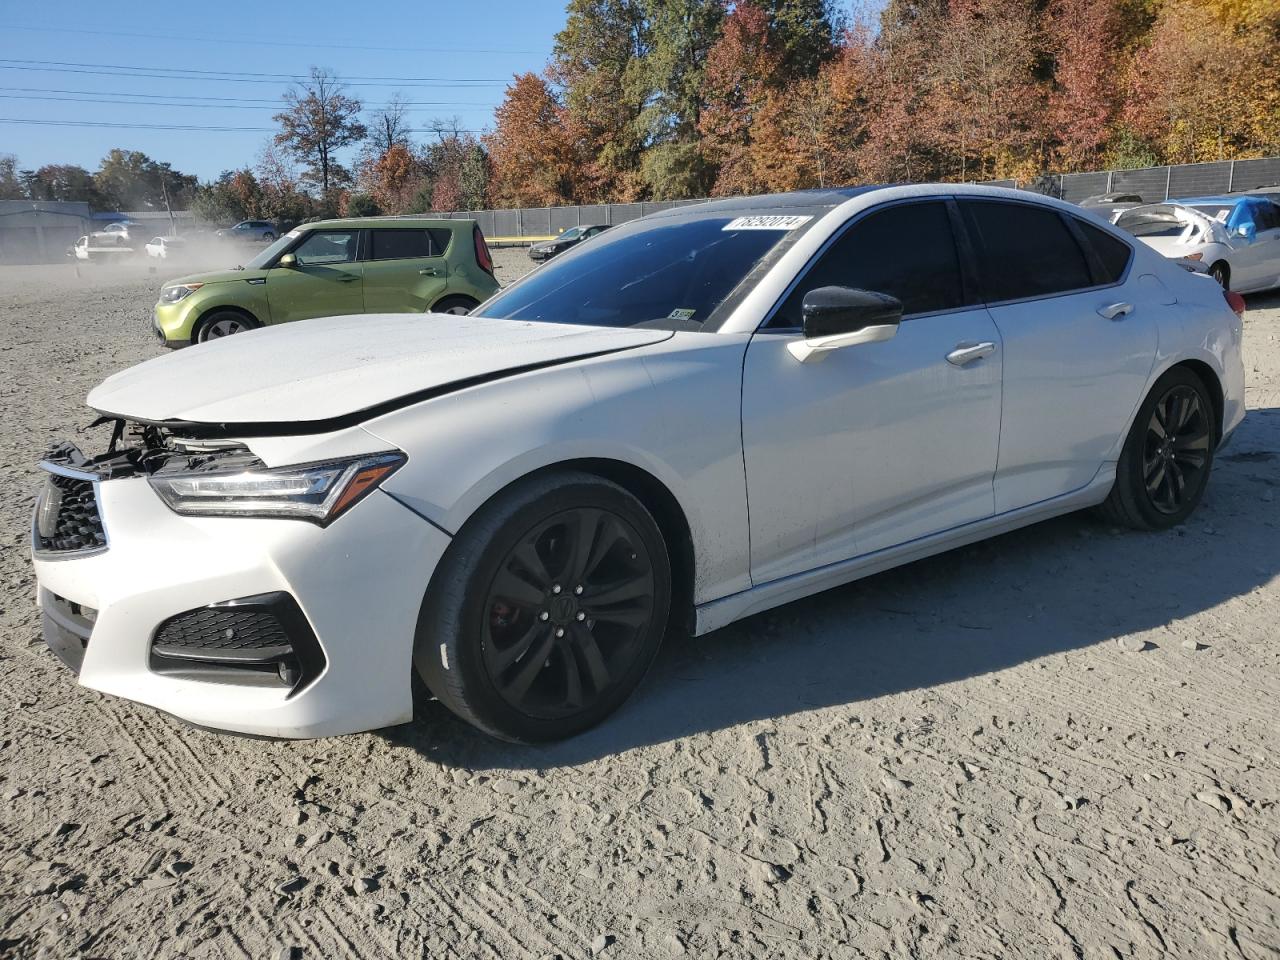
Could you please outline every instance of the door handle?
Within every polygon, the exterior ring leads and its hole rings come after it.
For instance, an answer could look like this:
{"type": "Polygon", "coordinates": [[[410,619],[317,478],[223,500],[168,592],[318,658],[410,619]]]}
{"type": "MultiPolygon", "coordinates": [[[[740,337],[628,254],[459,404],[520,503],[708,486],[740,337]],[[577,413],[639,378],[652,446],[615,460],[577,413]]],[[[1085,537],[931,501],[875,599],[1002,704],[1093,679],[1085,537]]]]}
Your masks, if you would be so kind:
{"type": "Polygon", "coordinates": [[[423,268],[418,271],[419,274],[425,276],[439,276],[441,272],[436,268],[423,268]]]}
{"type": "Polygon", "coordinates": [[[354,275],[349,275],[345,274],[337,278],[342,282],[346,283],[348,282],[352,282],[358,279],[358,277],[354,275]]]}
{"type": "Polygon", "coordinates": [[[1134,308],[1131,303],[1123,302],[1117,302],[1102,307],[1097,310],[1098,315],[1109,320],[1116,320],[1124,316],[1133,312],[1134,308]]]}
{"type": "Polygon", "coordinates": [[[957,366],[963,366],[976,360],[989,356],[997,350],[994,342],[969,343],[960,343],[950,352],[945,356],[948,362],[957,366]]]}

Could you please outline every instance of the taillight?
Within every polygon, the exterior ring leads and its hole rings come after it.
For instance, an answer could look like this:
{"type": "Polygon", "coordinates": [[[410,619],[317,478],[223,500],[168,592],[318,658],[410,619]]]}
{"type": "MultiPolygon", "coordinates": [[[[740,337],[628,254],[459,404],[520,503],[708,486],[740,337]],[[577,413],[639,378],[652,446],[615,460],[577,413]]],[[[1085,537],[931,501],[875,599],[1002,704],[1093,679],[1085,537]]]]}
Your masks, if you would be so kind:
{"type": "Polygon", "coordinates": [[[492,276],[494,275],[494,268],[493,261],[488,246],[482,233],[477,225],[473,232],[476,259],[480,267],[492,276]]]}
{"type": "Polygon", "coordinates": [[[1224,296],[1230,307],[1238,317],[1243,318],[1246,308],[1246,304],[1244,299],[1239,293],[1232,291],[1224,290],[1224,296]]]}

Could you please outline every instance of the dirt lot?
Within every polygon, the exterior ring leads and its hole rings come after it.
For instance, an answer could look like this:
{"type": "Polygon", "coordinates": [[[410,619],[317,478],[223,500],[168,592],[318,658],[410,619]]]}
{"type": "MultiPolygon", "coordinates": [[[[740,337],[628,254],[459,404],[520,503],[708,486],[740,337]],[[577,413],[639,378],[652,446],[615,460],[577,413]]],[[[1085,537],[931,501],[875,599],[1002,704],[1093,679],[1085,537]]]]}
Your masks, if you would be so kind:
{"type": "MultiPolygon", "coordinates": [[[[594,733],[550,749],[515,748],[482,738],[432,703],[414,724],[376,734],[300,743],[252,741],[194,730],[151,710],[82,690],[40,642],[27,549],[35,462],[48,440],[75,435],[90,418],[82,397],[105,374],[159,352],[147,324],[159,276],[59,268],[0,268],[0,486],[0,957],[705,957],[1276,958],[1280,943],[1280,297],[1253,298],[1247,318],[1248,419],[1217,465],[1206,503],[1186,527],[1161,536],[1118,532],[1084,516],[1067,517],[839,589],[666,650],[637,698],[594,733]]],[[[521,250],[499,253],[505,274],[528,263],[521,250]]]]}

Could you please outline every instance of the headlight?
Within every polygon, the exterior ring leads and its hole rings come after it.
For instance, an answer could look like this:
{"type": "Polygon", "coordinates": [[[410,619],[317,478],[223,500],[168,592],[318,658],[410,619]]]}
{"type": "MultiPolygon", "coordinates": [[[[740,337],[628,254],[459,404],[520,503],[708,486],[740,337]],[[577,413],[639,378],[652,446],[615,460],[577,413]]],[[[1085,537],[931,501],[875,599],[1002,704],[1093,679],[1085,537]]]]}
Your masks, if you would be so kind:
{"type": "Polygon", "coordinates": [[[405,455],[397,452],[319,463],[270,469],[264,468],[232,473],[190,473],[150,477],[148,481],[170,508],[179,514],[191,516],[266,517],[302,519],[325,525],[347,510],[380,484],[406,461],[405,455]]]}
{"type": "Polygon", "coordinates": [[[160,295],[160,301],[167,303],[175,303],[180,301],[191,294],[204,285],[203,283],[192,283],[188,284],[175,285],[162,288],[160,295]]]}

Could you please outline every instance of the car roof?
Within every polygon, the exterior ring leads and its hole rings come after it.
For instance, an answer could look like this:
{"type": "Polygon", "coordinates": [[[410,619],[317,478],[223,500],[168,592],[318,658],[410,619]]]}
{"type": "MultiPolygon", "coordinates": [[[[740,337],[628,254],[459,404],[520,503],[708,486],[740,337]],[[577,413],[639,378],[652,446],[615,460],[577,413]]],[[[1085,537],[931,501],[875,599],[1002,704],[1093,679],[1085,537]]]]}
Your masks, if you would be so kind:
{"type": "Polygon", "coordinates": [[[401,228],[450,227],[454,225],[473,225],[475,220],[457,218],[386,217],[339,218],[299,224],[295,229],[336,228],[401,228]]]}
{"type": "Polygon", "coordinates": [[[1214,203],[1212,204],[1233,205],[1249,198],[1242,197],[1238,195],[1232,196],[1222,195],[1224,196],[1207,196],[1199,197],[1170,199],[1166,202],[1189,205],[1204,204],[1214,203]]]}
{"type": "Polygon", "coordinates": [[[730,214],[737,213],[759,215],[778,213],[815,215],[827,212],[854,197],[880,189],[886,185],[869,185],[855,187],[814,189],[764,195],[735,197],[686,204],[648,215],[645,219],[670,219],[699,218],[708,214],[730,214]]]}

